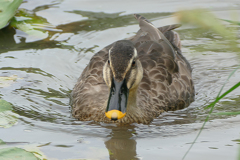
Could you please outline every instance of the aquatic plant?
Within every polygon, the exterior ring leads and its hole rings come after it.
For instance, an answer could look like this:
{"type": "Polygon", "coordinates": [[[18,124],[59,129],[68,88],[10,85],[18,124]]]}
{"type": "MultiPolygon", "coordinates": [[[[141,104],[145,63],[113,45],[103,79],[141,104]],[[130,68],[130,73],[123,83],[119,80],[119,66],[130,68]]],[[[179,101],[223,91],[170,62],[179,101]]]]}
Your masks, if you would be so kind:
{"type": "Polygon", "coordinates": [[[39,39],[44,39],[48,37],[48,34],[45,28],[47,28],[46,25],[49,28],[51,28],[50,24],[47,21],[47,20],[41,17],[36,16],[35,14],[29,13],[28,12],[28,11],[23,9],[19,9],[19,7],[21,4],[23,0],[13,0],[11,1],[7,0],[3,0],[1,1],[0,2],[0,20],[1,18],[0,25],[0,29],[4,28],[8,26],[10,27],[14,27],[28,34],[29,35],[37,37],[39,39]]]}
{"type": "MultiPolygon", "coordinates": [[[[184,24],[190,25],[194,25],[206,30],[210,30],[218,34],[226,39],[226,42],[228,46],[234,49],[239,52],[239,48],[237,42],[237,37],[232,29],[227,29],[221,22],[221,20],[224,21],[228,22],[234,25],[239,25],[240,27],[240,22],[228,20],[221,19],[217,19],[210,11],[201,9],[194,9],[196,10],[192,10],[180,11],[176,14],[179,21],[184,24]]],[[[209,104],[208,106],[204,107],[204,109],[210,109],[208,114],[201,128],[193,142],[185,154],[182,159],[186,159],[185,158],[193,146],[200,135],[205,125],[208,121],[214,109],[215,104],[219,102],[220,100],[240,86],[240,81],[223,93],[222,92],[222,91],[225,86],[225,85],[231,77],[240,67],[240,65],[235,69],[233,70],[229,76],[220,90],[214,101],[209,104]]],[[[236,115],[240,114],[240,110],[239,112],[227,112],[213,113],[216,115],[236,115]]],[[[238,159],[240,160],[240,149],[238,159]]]]}
{"type": "Polygon", "coordinates": [[[0,20],[1,18],[0,25],[0,29],[5,27],[9,22],[15,14],[18,8],[21,4],[23,0],[15,0],[11,1],[3,0],[4,1],[0,1],[0,20]]]}

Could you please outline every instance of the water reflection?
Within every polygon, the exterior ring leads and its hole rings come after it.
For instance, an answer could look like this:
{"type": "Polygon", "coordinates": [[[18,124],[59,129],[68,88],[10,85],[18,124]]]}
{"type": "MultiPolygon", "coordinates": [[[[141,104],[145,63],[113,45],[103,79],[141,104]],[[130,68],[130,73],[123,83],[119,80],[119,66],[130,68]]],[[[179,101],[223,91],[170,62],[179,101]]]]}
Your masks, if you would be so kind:
{"type": "Polygon", "coordinates": [[[70,46],[67,46],[63,45],[56,41],[41,40],[27,43],[26,40],[28,36],[27,34],[14,28],[10,26],[8,26],[0,30],[0,53],[3,53],[11,51],[16,51],[30,49],[35,49],[54,48],[64,48],[71,49],[74,47],[70,46]]]}
{"type": "Polygon", "coordinates": [[[112,160],[125,160],[129,159],[134,160],[138,160],[136,151],[136,147],[137,143],[133,137],[136,131],[135,128],[135,126],[130,125],[128,126],[118,126],[114,128],[112,128],[112,130],[109,136],[110,137],[111,137],[110,139],[104,142],[107,149],[108,149],[109,153],[109,159],[112,160]]]}
{"type": "MultiPolygon", "coordinates": [[[[79,30],[86,31],[100,31],[105,30],[110,28],[114,28],[132,25],[134,24],[138,24],[138,23],[134,18],[132,14],[125,15],[121,15],[121,13],[113,13],[95,12],[76,10],[74,11],[69,11],[69,13],[73,13],[81,15],[88,18],[87,20],[84,20],[70,23],[61,25],[59,25],[55,28],[62,30],[64,33],[68,32],[77,34],[79,30]]],[[[138,13],[140,14],[147,17],[151,21],[155,19],[165,18],[171,16],[172,13],[167,12],[165,13],[138,13]]]]}
{"type": "Polygon", "coordinates": [[[2,29],[0,29],[0,53],[2,53],[8,51],[9,49],[10,48],[16,44],[15,39],[14,41],[14,36],[16,32],[14,28],[12,27],[6,26],[8,27],[6,27],[2,29]]]}

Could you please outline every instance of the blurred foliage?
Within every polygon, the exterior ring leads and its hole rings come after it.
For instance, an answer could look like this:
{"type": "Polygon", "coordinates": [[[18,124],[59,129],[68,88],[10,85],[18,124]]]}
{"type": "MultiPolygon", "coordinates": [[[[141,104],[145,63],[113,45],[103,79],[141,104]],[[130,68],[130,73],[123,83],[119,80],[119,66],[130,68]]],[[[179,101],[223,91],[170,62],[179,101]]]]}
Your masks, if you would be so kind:
{"type": "Polygon", "coordinates": [[[220,96],[221,93],[226,84],[231,77],[240,67],[240,65],[233,71],[232,72],[227,79],[224,84],[221,88],[214,102],[213,102],[204,108],[206,109],[213,108],[217,102],[227,95],[228,94],[240,86],[240,82],[239,82],[229,89],[224,93],[220,96]]]}
{"type": "Polygon", "coordinates": [[[24,0],[1,0],[0,3],[0,29],[6,26],[11,18],[14,16],[16,11],[22,2],[24,0]]]}
{"type": "Polygon", "coordinates": [[[228,22],[232,24],[239,25],[240,27],[240,22],[236,21],[229,20],[221,19],[219,19],[227,22],[228,22]]]}
{"type": "Polygon", "coordinates": [[[233,32],[232,32],[228,29],[222,25],[222,24],[212,13],[207,10],[201,9],[197,9],[193,10],[186,10],[177,12],[177,14],[176,14],[179,21],[184,24],[189,24],[198,26],[206,30],[211,30],[225,38],[235,40],[235,36],[233,32]]]}
{"type": "MultiPolygon", "coordinates": [[[[239,51],[237,39],[237,37],[234,32],[230,29],[225,27],[220,21],[219,19],[215,17],[212,13],[207,10],[201,9],[196,9],[194,10],[186,10],[177,12],[176,16],[178,20],[182,23],[190,25],[195,25],[199,27],[207,32],[210,30],[221,36],[225,38],[225,41],[230,39],[229,43],[228,43],[224,45],[228,45],[232,47],[234,46],[239,51]]],[[[221,95],[220,95],[226,83],[223,85],[216,98],[215,101],[208,105],[205,109],[212,108],[213,110],[214,105],[220,100],[228,94],[240,86],[240,82],[236,84],[221,95]]],[[[240,25],[240,22],[228,20],[223,20],[233,24],[235,24],[240,25]]],[[[240,68],[240,66],[239,66],[231,73],[226,81],[227,82],[231,76],[235,73],[236,70],[240,68]]],[[[211,109],[210,114],[213,113],[211,109]]],[[[223,113],[218,113],[221,114],[225,114],[223,113]]],[[[236,114],[236,112],[233,113],[236,114]]]]}
{"type": "MultiPolygon", "coordinates": [[[[197,26],[198,27],[204,32],[208,33],[210,31],[222,37],[223,38],[217,38],[219,39],[218,43],[210,43],[209,42],[210,46],[201,46],[198,48],[203,48],[204,51],[205,49],[204,48],[214,48],[215,50],[219,50],[223,49],[226,50],[230,49],[238,52],[239,50],[237,39],[236,31],[233,29],[237,29],[233,27],[229,28],[231,27],[226,28],[222,23],[222,21],[214,16],[214,14],[207,10],[203,9],[195,9],[193,10],[188,10],[180,11],[176,13],[177,20],[184,24],[197,26]]],[[[238,24],[239,22],[228,20],[223,20],[225,21],[234,24],[238,24]]]]}
{"type": "Polygon", "coordinates": [[[221,112],[219,113],[215,113],[213,114],[220,115],[236,115],[240,114],[240,112],[221,112]]]}
{"type": "MultiPolygon", "coordinates": [[[[199,27],[205,32],[209,32],[209,30],[219,35],[225,39],[221,40],[225,42],[224,46],[228,46],[228,48],[233,48],[236,50],[235,51],[239,52],[239,48],[238,45],[236,32],[233,31],[232,28],[227,28],[223,25],[219,19],[215,17],[212,13],[207,10],[201,9],[196,9],[192,10],[186,10],[177,12],[176,15],[177,18],[181,23],[189,25],[193,25],[199,27]]],[[[221,93],[225,85],[233,74],[240,68],[240,66],[239,66],[231,73],[225,83],[220,90],[214,101],[204,108],[206,109],[210,109],[209,113],[204,122],[198,134],[191,145],[188,150],[185,154],[183,158],[184,160],[187,155],[193,146],[200,135],[205,125],[213,111],[215,104],[217,103],[223,98],[234,90],[238,88],[240,85],[240,81],[237,83],[232,87],[222,94],[221,93]]],[[[237,112],[231,112],[217,113],[215,114],[224,115],[235,115],[240,114],[240,112],[236,111],[237,112]]],[[[233,24],[235,24],[240,25],[239,22],[227,20],[223,20],[233,24]]],[[[214,44],[217,45],[219,44],[214,44]]]]}

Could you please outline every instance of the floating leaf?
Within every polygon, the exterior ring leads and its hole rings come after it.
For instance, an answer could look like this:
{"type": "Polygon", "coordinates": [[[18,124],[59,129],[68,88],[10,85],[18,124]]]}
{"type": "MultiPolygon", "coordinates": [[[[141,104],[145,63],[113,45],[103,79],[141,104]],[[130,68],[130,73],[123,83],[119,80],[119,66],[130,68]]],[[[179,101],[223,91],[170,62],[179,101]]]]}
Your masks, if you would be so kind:
{"type": "Polygon", "coordinates": [[[37,29],[31,24],[23,22],[18,22],[17,24],[16,22],[16,27],[20,30],[26,33],[31,36],[33,36],[39,39],[44,39],[48,37],[48,32],[46,31],[44,31],[37,29]]]}
{"type": "Polygon", "coordinates": [[[7,128],[8,128],[12,126],[17,123],[18,120],[17,115],[18,114],[16,114],[11,111],[12,109],[12,108],[11,104],[6,101],[2,99],[0,99],[0,127],[7,128]]]}
{"type": "Polygon", "coordinates": [[[0,112],[7,111],[8,110],[12,110],[12,107],[10,103],[2,99],[0,99],[0,112]]]}
{"type": "Polygon", "coordinates": [[[6,112],[0,112],[0,127],[7,128],[9,128],[16,124],[18,120],[17,114],[12,113],[14,112],[8,111],[4,111],[6,112]]]}
{"type": "Polygon", "coordinates": [[[6,148],[8,144],[14,145],[14,142],[8,142],[10,143],[5,142],[0,139],[0,145],[4,145],[5,149],[0,149],[0,160],[12,160],[19,159],[30,160],[34,159],[41,160],[47,160],[47,157],[38,149],[40,148],[34,145],[29,145],[19,146],[12,148],[6,148]],[[19,156],[20,155],[22,156],[19,156]]]}
{"type": "Polygon", "coordinates": [[[29,145],[22,147],[27,151],[34,154],[34,157],[35,155],[38,159],[43,160],[47,160],[47,157],[43,154],[44,153],[40,151],[38,146],[37,148],[35,145],[29,145]]]}
{"type": "Polygon", "coordinates": [[[48,33],[47,29],[51,29],[50,30],[55,27],[49,24],[46,19],[43,18],[38,16],[34,13],[30,13],[30,12],[24,9],[19,9],[15,16],[12,20],[10,25],[26,33],[30,36],[37,40],[42,39],[44,39],[48,37],[48,33]]]}
{"type": "Polygon", "coordinates": [[[6,26],[11,18],[14,16],[16,11],[22,2],[24,0],[0,0],[0,29],[6,26]]]}
{"type": "Polygon", "coordinates": [[[38,158],[32,153],[20,148],[14,147],[12,148],[6,148],[0,149],[0,159],[3,160],[15,160],[13,159],[22,160],[39,160],[39,158],[38,158]]]}

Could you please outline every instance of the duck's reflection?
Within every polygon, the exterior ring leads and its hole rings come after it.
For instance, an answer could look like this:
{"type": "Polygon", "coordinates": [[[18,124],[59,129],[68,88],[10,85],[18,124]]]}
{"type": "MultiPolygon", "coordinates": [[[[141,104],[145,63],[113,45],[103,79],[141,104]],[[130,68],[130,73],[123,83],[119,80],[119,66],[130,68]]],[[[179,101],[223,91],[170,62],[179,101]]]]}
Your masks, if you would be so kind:
{"type": "Polygon", "coordinates": [[[105,142],[106,148],[108,149],[109,153],[109,159],[112,160],[138,160],[136,150],[136,146],[137,142],[135,141],[133,136],[135,133],[135,126],[117,126],[119,127],[112,128],[112,131],[110,135],[110,139],[106,141],[105,142]]]}

